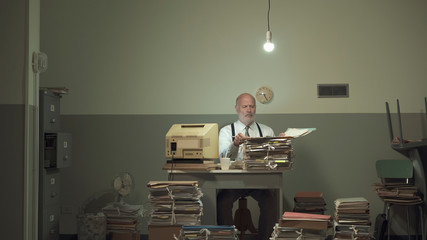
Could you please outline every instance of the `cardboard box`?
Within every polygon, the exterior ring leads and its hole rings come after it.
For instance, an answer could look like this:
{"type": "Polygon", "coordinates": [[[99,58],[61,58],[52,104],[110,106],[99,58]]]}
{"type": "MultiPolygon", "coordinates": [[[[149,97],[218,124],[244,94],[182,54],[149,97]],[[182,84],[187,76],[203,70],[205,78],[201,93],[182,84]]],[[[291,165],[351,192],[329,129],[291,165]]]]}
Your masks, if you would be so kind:
{"type": "Polygon", "coordinates": [[[175,240],[174,235],[178,237],[179,236],[182,225],[172,225],[162,226],[154,225],[150,225],[148,226],[149,240],[175,240]]]}

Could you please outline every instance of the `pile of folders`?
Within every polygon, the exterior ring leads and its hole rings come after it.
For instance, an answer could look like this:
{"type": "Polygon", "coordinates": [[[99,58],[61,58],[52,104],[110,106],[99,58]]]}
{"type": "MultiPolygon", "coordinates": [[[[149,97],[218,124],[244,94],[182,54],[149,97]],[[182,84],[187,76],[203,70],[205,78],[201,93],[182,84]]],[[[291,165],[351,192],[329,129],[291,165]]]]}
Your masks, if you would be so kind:
{"type": "Polygon", "coordinates": [[[209,225],[202,225],[200,226],[182,226],[180,233],[179,240],[208,240],[212,239],[229,240],[237,240],[237,231],[234,226],[223,225],[219,226],[209,225]]]}
{"type": "Polygon", "coordinates": [[[334,201],[335,206],[334,223],[334,239],[338,240],[341,239],[352,239],[367,240],[371,239],[370,230],[370,224],[371,226],[370,217],[369,202],[363,197],[354,197],[352,198],[339,198],[334,201]]]}
{"type": "Polygon", "coordinates": [[[274,240],[291,239],[304,239],[323,240],[327,238],[327,232],[331,219],[331,215],[314,214],[295,212],[284,212],[281,218],[274,228],[270,239],[274,240]]]}
{"type": "Polygon", "coordinates": [[[140,230],[138,225],[141,219],[142,215],[142,205],[115,204],[110,204],[103,208],[102,211],[106,217],[107,225],[107,232],[136,232],[140,230]]]}
{"type": "Polygon", "coordinates": [[[200,225],[201,220],[201,216],[203,212],[203,206],[200,199],[203,195],[197,181],[150,181],[147,185],[149,192],[149,197],[152,209],[150,216],[150,225],[200,225]]]}
{"type": "Polygon", "coordinates": [[[308,213],[319,214],[324,214],[324,213],[326,209],[326,203],[323,197],[323,193],[321,192],[304,192],[300,191],[302,192],[297,192],[294,197],[294,207],[293,211],[296,212],[308,213]]]}
{"type": "Polygon", "coordinates": [[[403,204],[417,204],[422,203],[421,195],[416,186],[412,184],[403,183],[397,182],[393,183],[378,183],[374,184],[377,195],[386,202],[390,203],[403,204]]]}
{"type": "Polygon", "coordinates": [[[273,170],[288,169],[292,167],[292,156],[293,150],[291,142],[292,137],[253,137],[246,140],[244,144],[244,162],[243,169],[250,170],[273,170]]]}

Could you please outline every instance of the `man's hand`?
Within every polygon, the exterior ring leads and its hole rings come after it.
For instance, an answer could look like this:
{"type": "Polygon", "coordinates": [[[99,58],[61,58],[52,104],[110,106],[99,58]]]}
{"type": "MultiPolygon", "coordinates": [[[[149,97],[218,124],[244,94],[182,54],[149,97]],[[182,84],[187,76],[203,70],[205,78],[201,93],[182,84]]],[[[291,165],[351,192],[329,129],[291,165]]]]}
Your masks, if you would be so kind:
{"type": "Polygon", "coordinates": [[[237,147],[245,141],[245,139],[249,138],[248,137],[241,133],[239,133],[239,134],[235,136],[233,144],[237,147]]]}
{"type": "Polygon", "coordinates": [[[282,132],[277,136],[281,137],[285,137],[286,136],[285,132],[282,132]]]}

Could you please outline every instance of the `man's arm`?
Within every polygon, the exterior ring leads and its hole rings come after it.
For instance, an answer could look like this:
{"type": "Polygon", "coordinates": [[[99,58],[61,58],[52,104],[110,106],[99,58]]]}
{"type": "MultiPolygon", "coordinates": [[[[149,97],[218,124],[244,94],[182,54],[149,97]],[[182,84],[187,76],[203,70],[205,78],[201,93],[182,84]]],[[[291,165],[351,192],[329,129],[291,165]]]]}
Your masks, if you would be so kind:
{"type": "Polygon", "coordinates": [[[231,127],[232,126],[228,125],[220,129],[219,136],[219,156],[225,156],[226,152],[231,159],[235,159],[237,157],[238,151],[239,148],[234,145],[232,140],[231,127]]]}

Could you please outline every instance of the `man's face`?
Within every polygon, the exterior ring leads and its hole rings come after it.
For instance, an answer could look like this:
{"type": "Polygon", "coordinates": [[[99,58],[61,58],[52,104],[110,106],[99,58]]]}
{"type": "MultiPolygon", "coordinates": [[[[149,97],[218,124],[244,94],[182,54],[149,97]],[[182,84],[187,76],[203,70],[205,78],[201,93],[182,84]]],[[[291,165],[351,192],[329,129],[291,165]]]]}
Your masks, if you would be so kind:
{"type": "Polygon", "coordinates": [[[256,107],[254,99],[250,96],[248,95],[244,95],[242,96],[241,96],[236,105],[235,108],[238,115],[238,118],[243,124],[248,125],[252,123],[254,121],[256,112],[256,107]]]}

